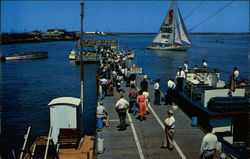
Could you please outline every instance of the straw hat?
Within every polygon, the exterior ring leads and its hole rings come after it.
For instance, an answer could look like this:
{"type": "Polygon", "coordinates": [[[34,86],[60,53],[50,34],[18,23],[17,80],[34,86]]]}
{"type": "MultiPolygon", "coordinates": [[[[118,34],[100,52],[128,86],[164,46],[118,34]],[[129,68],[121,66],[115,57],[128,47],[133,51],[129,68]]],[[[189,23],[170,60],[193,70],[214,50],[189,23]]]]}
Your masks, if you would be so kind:
{"type": "Polygon", "coordinates": [[[169,115],[170,114],[173,114],[173,110],[168,110],[169,115]]]}

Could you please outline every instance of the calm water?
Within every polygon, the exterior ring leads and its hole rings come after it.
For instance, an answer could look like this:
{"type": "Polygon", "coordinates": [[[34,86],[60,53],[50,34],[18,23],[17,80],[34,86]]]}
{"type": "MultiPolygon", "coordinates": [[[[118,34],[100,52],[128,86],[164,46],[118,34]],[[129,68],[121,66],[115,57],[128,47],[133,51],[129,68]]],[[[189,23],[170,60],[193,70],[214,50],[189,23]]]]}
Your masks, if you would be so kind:
{"type": "MultiPolygon", "coordinates": [[[[80,91],[80,67],[69,61],[68,56],[69,51],[75,47],[77,43],[73,41],[67,41],[65,42],[54,42],[44,43],[24,44],[6,45],[0,46],[0,51],[4,54],[29,51],[47,50],[49,53],[49,58],[36,60],[18,61],[0,63],[0,96],[2,135],[6,136],[6,140],[11,143],[15,140],[20,145],[23,141],[23,136],[26,132],[28,126],[32,126],[31,134],[31,138],[40,135],[47,135],[49,126],[49,111],[47,104],[54,98],[65,96],[79,97],[80,91]]],[[[189,61],[190,68],[195,64],[201,65],[201,61],[204,57],[211,68],[215,67],[226,72],[231,72],[234,66],[238,67],[241,76],[249,80],[249,35],[228,35],[224,36],[206,35],[192,35],[191,38],[193,45],[187,52],[173,52],[145,50],[145,48],[152,40],[154,36],[134,36],[104,37],[110,39],[119,39],[121,48],[127,47],[137,50],[135,62],[139,67],[143,67],[143,72],[153,79],[161,78],[161,86],[164,90],[164,79],[167,77],[174,77],[177,67],[182,65],[185,60],[189,61]],[[225,43],[219,43],[215,40],[223,41],[225,43]]],[[[85,65],[85,97],[86,101],[85,120],[85,134],[93,134],[95,127],[95,109],[96,101],[95,76],[97,67],[94,65],[85,65]]],[[[229,74],[226,74],[222,77],[227,78],[229,74]]]]}

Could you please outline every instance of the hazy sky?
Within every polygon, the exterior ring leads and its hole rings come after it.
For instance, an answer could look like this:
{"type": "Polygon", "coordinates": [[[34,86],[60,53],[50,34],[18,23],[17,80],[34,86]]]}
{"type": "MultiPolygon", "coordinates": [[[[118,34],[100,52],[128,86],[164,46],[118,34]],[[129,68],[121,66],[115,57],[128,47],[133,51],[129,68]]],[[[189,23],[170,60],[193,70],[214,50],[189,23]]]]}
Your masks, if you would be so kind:
{"type": "MultiPolygon", "coordinates": [[[[131,1],[85,1],[84,31],[124,32],[158,32],[171,2],[172,1],[131,1]]],[[[76,31],[80,30],[80,1],[10,1],[6,0],[1,2],[1,28],[2,32],[18,32],[31,31],[37,29],[43,31],[45,31],[50,28],[59,28],[66,29],[69,31],[76,31]]],[[[235,1],[227,7],[207,21],[196,28],[191,32],[249,32],[249,1],[235,1]]],[[[178,1],[177,3],[183,18],[184,18],[193,10],[192,14],[183,22],[186,24],[187,30],[189,30],[199,23],[213,14],[218,10],[230,2],[231,1],[178,1]],[[193,11],[198,5],[199,7],[193,11]]]]}

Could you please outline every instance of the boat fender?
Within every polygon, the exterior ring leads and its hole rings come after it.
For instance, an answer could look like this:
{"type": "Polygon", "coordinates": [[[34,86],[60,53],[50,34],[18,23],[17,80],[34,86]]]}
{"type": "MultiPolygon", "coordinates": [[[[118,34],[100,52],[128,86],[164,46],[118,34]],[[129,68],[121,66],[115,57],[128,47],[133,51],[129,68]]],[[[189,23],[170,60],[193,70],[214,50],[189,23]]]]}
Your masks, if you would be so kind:
{"type": "Polygon", "coordinates": [[[191,121],[191,125],[192,127],[196,127],[198,122],[198,118],[196,117],[192,117],[191,121]]]}

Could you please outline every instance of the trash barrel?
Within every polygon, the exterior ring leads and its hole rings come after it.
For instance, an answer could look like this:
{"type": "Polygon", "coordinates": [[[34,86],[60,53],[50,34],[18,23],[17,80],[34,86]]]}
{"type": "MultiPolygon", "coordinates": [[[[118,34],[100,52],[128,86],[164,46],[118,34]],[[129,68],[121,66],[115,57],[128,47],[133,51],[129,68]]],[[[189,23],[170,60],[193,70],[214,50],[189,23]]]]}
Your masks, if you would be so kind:
{"type": "Polygon", "coordinates": [[[192,117],[191,126],[193,127],[197,126],[197,117],[192,117]]]}
{"type": "Polygon", "coordinates": [[[103,142],[104,144],[104,139],[100,138],[98,138],[98,146],[97,144],[98,148],[98,153],[104,153],[104,149],[103,142]]]}
{"type": "Polygon", "coordinates": [[[97,125],[99,129],[102,129],[103,127],[103,119],[99,118],[97,118],[97,125]]]}

